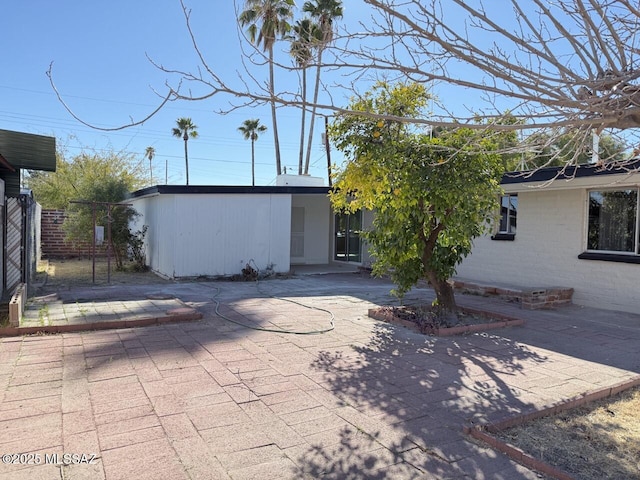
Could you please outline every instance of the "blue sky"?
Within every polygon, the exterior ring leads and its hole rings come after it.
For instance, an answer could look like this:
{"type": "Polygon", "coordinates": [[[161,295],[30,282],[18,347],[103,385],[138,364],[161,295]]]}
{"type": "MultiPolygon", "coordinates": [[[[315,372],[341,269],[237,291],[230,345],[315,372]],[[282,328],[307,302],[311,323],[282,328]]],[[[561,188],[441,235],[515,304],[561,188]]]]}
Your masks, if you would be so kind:
{"type": "MultiPolygon", "coordinates": [[[[201,102],[171,102],[143,125],[112,132],[94,130],[74,120],[57,99],[45,73],[52,61],[54,82],[68,104],[86,122],[105,127],[116,127],[142,118],[157,106],[167,80],[176,80],[152,65],[147,56],[167,68],[196,72],[198,63],[185,23],[179,0],[112,0],[108,2],[69,0],[21,0],[3,4],[3,37],[5,47],[0,58],[0,128],[54,136],[70,157],[84,149],[100,151],[109,149],[131,153],[147,164],[143,154],[147,146],[155,147],[154,171],[155,183],[164,183],[166,164],[168,184],[185,184],[184,143],[170,134],[178,117],[192,117],[201,137],[189,141],[190,184],[251,184],[250,142],[243,139],[237,129],[245,119],[258,118],[269,128],[256,143],[256,185],[273,184],[276,173],[269,107],[240,108],[223,116],[215,112],[229,108],[230,97],[220,95],[201,102]]],[[[243,65],[233,0],[184,0],[192,12],[192,27],[203,53],[212,68],[224,78],[236,82],[243,65]]],[[[280,108],[278,117],[283,165],[291,172],[297,172],[300,111],[294,108],[280,108]]],[[[340,24],[354,31],[361,30],[359,22],[369,23],[370,9],[363,1],[349,0],[344,2],[344,19],[340,24]]],[[[318,119],[312,150],[310,175],[326,177],[326,157],[320,134],[324,127],[322,119],[318,119]]],[[[469,113],[467,107],[474,107],[479,103],[477,91],[446,96],[437,84],[435,94],[446,99],[448,107],[469,113]]],[[[276,77],[276,90],[297,91],[298,80],[295,73],[279,71],[276,77]]],[[[258,82],[267,82],[268,68],[249,65],[251,73],[258,82]]],[[[347,90],[335,90],[331,100],[335,105],[348,105],[347,90]]],[[[276,46],[283,63],[289,61],[285,43],[276,46]]],[[[331,159],[340,163],[341,156],[333,150],[331,159]]],[[[245,0],[236,0],[242,6],[245,0]]]]}
{"type": "MultiPolygon", "coordinates": [[[[115,127],[141,117],[155,107],[159,100],[154,90],[162,92],[167,75],[153,66],[146,56],[167,67],[196,71],[197,64],[178,0],[114,0],[107,2],[68,0],[53,2],[49,0],[26,0],[3,3],[3,35],[5,48],[0,59],[0,128],[53,136],[73,155],[85,147],[99,151],[111,148],[137,154],[143,162],[143,152],[147,146],[155,147],[154,174],[164,184],[166,162],[169,184],[185,183],[183,142],[170,135],[177,117],[190,116],[198,127],[200,138],[189,141],[190,184],[250,184],[250,142],[243,139],[237,128],[247,118],[258,118],[271,128],[269,108],[243,108],[224,115],[214,113],[217,109],[228,108],[229,97],[218,96],[203,102],[177,102],[167,105],[161,112],[141,126],[114,132],[101,132],[84,126],[72,118],[56,98],[45,73],[52,61],[54,79],[58,88],[71,108],[85,121],[102,126],[115,127]]],[[[188,0],[198,40],[211,63],[224,77],[233,78],[241,67],[239,42],[233,1],[188,0]]],[[[294,109],[281,109],[278,114],[283,164],[292,170],[297,166],[299,111],[294,109]]],[[[256,184],[269,184],[276,178],[272,134],[269,129],[256,143],[256,184]]],[[[311,175],[326,175],[326,162],[318,128],[313,147],[311,175]]],[[[282,87],[287,82],[298,82],[293,76],[281,74],[275,79],[282,87]]],[[[253,68],[256,78],[267,78],[267,68],[253,68]]]]}

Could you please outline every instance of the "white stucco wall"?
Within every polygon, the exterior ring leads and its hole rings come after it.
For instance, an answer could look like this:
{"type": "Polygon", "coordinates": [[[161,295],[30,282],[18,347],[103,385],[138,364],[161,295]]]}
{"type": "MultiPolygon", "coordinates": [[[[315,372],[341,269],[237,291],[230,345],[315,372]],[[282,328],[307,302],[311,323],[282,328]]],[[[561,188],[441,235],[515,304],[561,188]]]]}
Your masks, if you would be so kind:
{"type": "Polygon", "coordinates": [[[636,312],[640,311],[640,265],[632,264],[578,259],[578,255],[586,249],[587,189],[582,188],[561,190],[545,189],[530,190],[518,193],[519,201],[517,231],[514,241],[495,241],[486,236],[476,239],[472,253],[457,269],[457,277],[482,282],[491,282],[529,287],[548,287],[552,286],[573,287],[575,291],[573,299],[574,303],[606,309],[636,312]]]}
{"type": "Polygon", "coordinates": [[[157,196],[138,198],[129,201],[140,215],[136,220],[134,230],[141,230],[143,225],[147,225],[148,229],[145,238],[146,257],[147,265],[154,271],[164,276],[171,278],[175,277],[174,264],[172,257],[175,243],[175,236],[171,233],[174,229],[175,207],[175,196],[157,196]]]}
{"type": "Polygon", "coordinates": [[[143,224],[149,225],[147,236],[147,256],[149,266],[158,273],[173,278],[199,276],[237,275],[251,259],[260,270],[272,264],[276,272],[287,272],[289,268],[291,205],[291,195],[285,194],[163,194],[153,196],[132,199],[131,204],[143,215],[138,221],[137,229],[143,224]]]}

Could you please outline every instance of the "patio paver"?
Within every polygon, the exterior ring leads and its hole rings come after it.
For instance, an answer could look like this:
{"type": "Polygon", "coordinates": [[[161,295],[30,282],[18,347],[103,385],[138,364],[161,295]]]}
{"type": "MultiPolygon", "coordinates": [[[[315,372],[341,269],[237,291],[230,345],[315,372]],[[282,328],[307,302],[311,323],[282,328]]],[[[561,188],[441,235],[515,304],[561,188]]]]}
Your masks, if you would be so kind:
{"type": "MultiPolygon", "coordinates": [[[[518,306],[482,297],[458,296],[460,304],[525,318],[526,326],[453,338],[432,338],[367,318],[366,313],[371,306],[392,303],[388,283],[348,273],[251,283],[189,283],[129,287],[125,290],[90,288],[65,292],[62,302],[85,297],[109,310],[110,299],[117,298],[118,305],[136,304],[159,289],[204,314],[202,321],[110,330],[0,339],[0,453],[68,453],[97,455],[92,465],[0,465],[0,478],[61,478],[61,467],[69,478],[139,479],[250,478],[449,478],[536,479],[538,475],[490,449],[477,444],[462,433],[463,425],[492,422],[535,410],[582,393],[636,377],[640,372],[640,316],[572,306],[552,311],[521,310],[518,306]],[[311,331],[328,328],[333,313],[336,330],[319,335],[290,335],[252,330],[215,315],[216,301],[232,320],[246,325],[311,331]]],[[[405,300],[432,299],[430,290],[416,289],[405,300]]]]}

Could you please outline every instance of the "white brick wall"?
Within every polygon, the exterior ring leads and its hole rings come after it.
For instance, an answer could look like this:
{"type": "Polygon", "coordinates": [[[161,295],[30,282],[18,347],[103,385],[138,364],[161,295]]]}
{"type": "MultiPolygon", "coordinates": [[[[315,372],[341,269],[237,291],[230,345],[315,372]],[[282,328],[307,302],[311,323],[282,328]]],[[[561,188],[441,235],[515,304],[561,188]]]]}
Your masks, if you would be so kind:
{"type": "Polygon", "coordinates": [[[518,193],[519,203],[517,233],[514,241],[494,241],[487,236],[476,239],[472,253],[458,268],[457,277],[470,280],[528,287],[548,287],[553,286],[574,287],[573,303],[607,309],[634,312],[640,311],[640,265],[578,259],[578,255],[585,250],[587,194],[586,189],[548,190],[541,189],[518,193]]]}

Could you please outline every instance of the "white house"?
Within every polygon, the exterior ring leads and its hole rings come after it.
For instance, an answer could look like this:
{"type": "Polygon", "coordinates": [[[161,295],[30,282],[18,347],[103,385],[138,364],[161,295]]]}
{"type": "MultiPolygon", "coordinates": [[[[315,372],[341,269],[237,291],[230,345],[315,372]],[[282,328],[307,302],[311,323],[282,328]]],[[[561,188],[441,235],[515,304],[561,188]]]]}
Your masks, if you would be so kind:
{"type": "Polygon", "coordinates": [[[462,279],[480,282],[522,286],[531,288],[558,286],[574,288],[573,303],[636,313],[640,310],[640,232],[638,212],[640,208],[640,173],[634,171],[640,164],[636,163],[621,167],[588,165],[568,168],[565,172],[558,168],[546,168],[531,172],[504,175],[502,183],[506,195],[502,198],[501,219],[493,234],[477,238],[471,253],[457,269],[457,275],[462,279]]]}
{"type": "Polygon", "coordinates": [[[329,187],[322,185],[322,180],[304,176],[283,175],[278,177],[276,186],[196,186],[158,185],[134,192],[128,201],[140,214],[135,229],[147,224],[146,251],[147,263],[154,272],[169,278],[208,276],[225,276],[238,274],[249,261],[260,269],[272,268],[276,272],[288,272],[293,265],[325,265],[335,262],[348,262],[360,265],[369,261],[368,255],[362,246],[360,231],[370,220],[370,214],[345,215],[332,213],[328,196],[329,187]]]}
{"type": "MultiPolygon", "coordinates": [[[[502,199],[501,220],[494,233],[475,239],[472,252],[457,269],[457,277],[477,283],[507,285],[526,288],[567,287],[574,289],[573,303],[632,312],[640,311],[640,175],[634,171],[638,163],[624,167],[579,166],[566,169],[547,168],[529,172],[506,174],[502,183],[505,193],[502,199]]],[[[276,186],[154,186],[133,193],[129,201],[141,215],[137,225],[147,225],[147,264],[157,273],[169,278],[235,275],[251,260],[260,269],[271,267],[277,272],[287,272],[296,265],[326,265],[336,262],[348,262],[358,265],[369,265],[371,260],[359,233],[371,225],[373,214],[367,211],[349,215],[332,212],[328,196],[329,188],[314,178],[285,175],[278,178],[276,186]]]]}

